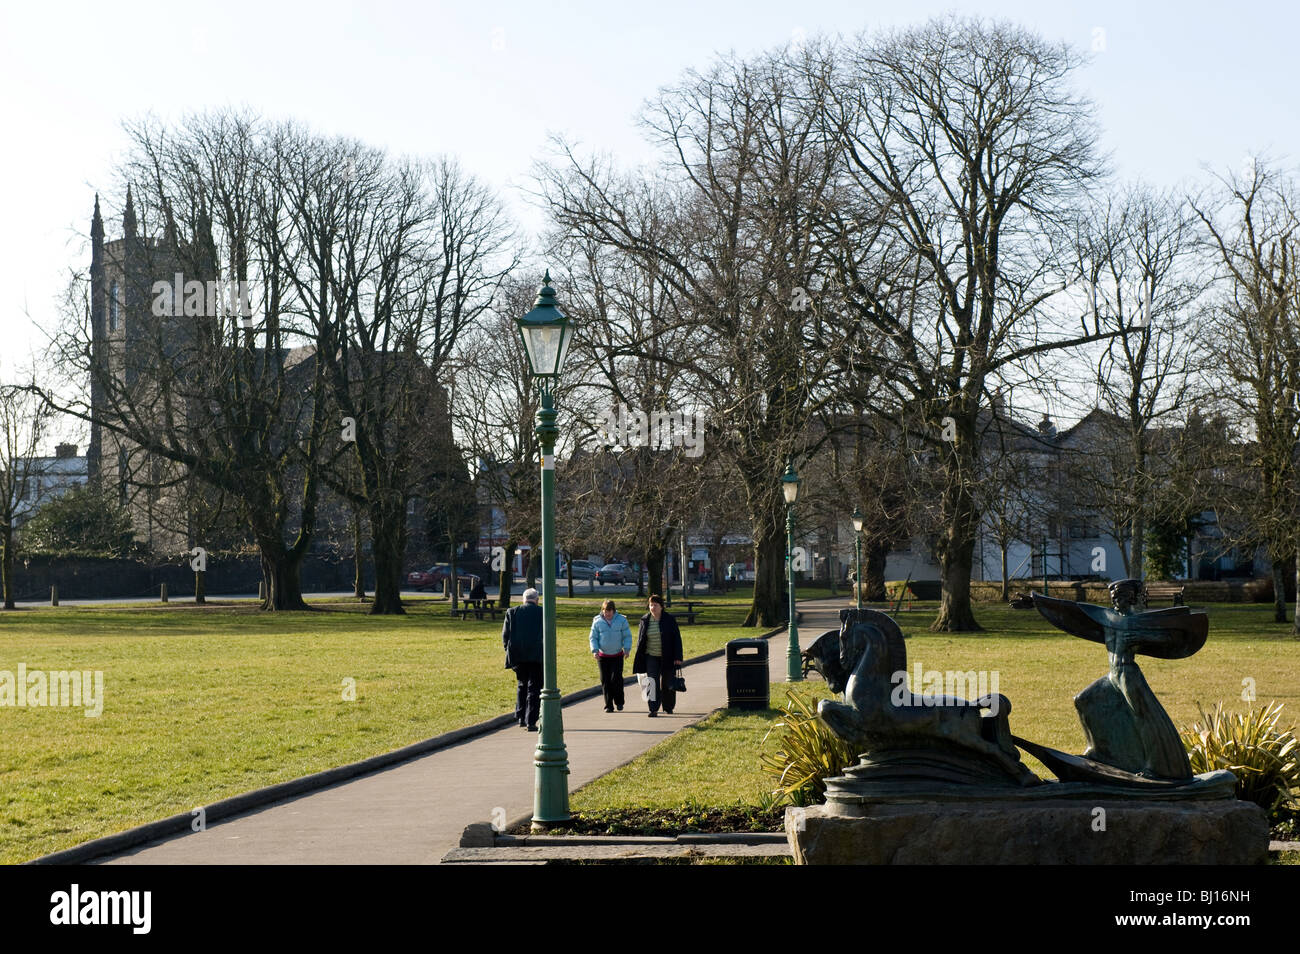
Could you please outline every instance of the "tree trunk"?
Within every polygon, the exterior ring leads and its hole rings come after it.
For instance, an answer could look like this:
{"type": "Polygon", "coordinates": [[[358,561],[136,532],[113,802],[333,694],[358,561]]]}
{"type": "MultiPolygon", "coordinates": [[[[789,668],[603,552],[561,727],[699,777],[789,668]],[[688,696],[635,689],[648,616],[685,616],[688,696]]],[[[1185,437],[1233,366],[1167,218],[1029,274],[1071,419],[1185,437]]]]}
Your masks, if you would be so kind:
{"type": "Polygon", "coordinates": [[[527,566],[525,576],[525,588],[536,588],[538,574],[541,568],[541,554],[539,545],[535,545],[530,548],[527,566]]]}
{"type": "Polygon", "coordinates": [[[13,589],[13,568],[14,558],[12,526],[7,523],[0,538],[0,587],[3,591],[3,609],[13,611],[16,607],[13,589]]]}
{"type": "Polygon", "coordinates": [[[974,618],[971,605],[970,584],[974,545],[974,539],[968,536],[965,540],[955,540],[946,547],[941,559],[942,599],[939,615],[929,629],[933,631],[956,632],[975,632],[983,630],[974,618]]]}
{"type": "Polygon", "coordinates": [[[511,598],[514,576],[514,561],[517,549],[514,541],[508,541],[504,549],[504,562],[499,575],[499,588],[498,605],[503,608],[508,608],[511,604],[511,598]]]}
{"type": "Polygon", "coordinates": [[[942,589],[942,600],[939,615],[929,628],[933,631],[961,632],[982,630],[973,615],[970,593],[971,571],[979,521],[970,474],[976,471],[969,449],[973,447],[974,420],[959,418],[959,432],[946,465],[945,484],[942,493],[942,516],[945,529],[940,554],[942,589]]]}
{"type": "Polygon", "coordinates": [[[1144,574],[1144,543],[1145,523],[1143,515],[1140,511],[1134,516],[1132,523],[1132,554],[1129,561],[1129,566],[1125,568],[1129,578],[1142,579],[1144,574]]]}
{"type": "Polygon", "coordinates": [[[755,583],[753,600],[748,614],[742,625],[747,627],[758,626],[766,628],[780,625],[786,621],[782,600],[787,585],[784,555],[785,535],[783,526],[773,522],[755,544],[755,583]]]}
{"type": "Polygon", "coordinates": [[[683,600],[689,599],[692,592],[690,566],[691,562],[688,558],[685,531],[679,535],[679,554],[678,558],[680,563],[679,574],[683,600]]]}
{"type": "Polygon", "coordinates": [[[863,578],[861,582],[863,586],[862,598],[864,602],[879,602],[887,600],[886,582],[885,577],[888,546],[877,538],[868,537],[864,545],[863,578]]]}
{"type": "Polygon", "coordinates": [[[301,563],[301,556],[296,557],[286,552],[283,547],[275,547],[269,551],[264,545],[261,549],[261,559],[264,577],[267,587],[267,595],[262,607],[265,611],[309,610],[302,595],[300,575],[301,563]]]}
{"type": "Polygon", "coordinates": [[[826,560],[830,597],[838,597],[837,579],[838,575],[838,566],[834,539],[828,536],[823,536],[821,543],[823,552],[827,554],[826,560]]]}
{"type": "MultiPolygon", "coordinates": [[[[661,545],[647,549],[644,555],[644,561],[652,593],[660,593],[658,587],[662,585],[665,560],[665,548],[661,545]]],[[[643,592],[638,592],[638,596],[643,597],[647,595],[643,592]]]]}
{"type": "Polygon", "coordinates": [[[363,544],[361,528],[361,517],[359,512],[354,508],[352,525],[354,552],[354,597],[359,600],[365,600],[363,552],[363,544]]]}
{"type": "Polygon", "coordinates": [[[1000,544],[1000,556],[1001,584],[1000,597],[1001,601],[1005,603],[1009,601],[1009,582],[1008,559],[1008,546],[1005,540],[1000,544]]]}
{"type": "Polygon", "coordinates": [[[459,584],[458,579],[458,569],[456,559],[457,554],[454,539],[449,544],[449,571],[451,608],[453,612],[457,609],[458,605],[459,584]]]}
{"type": "Polygon", "coordinates": [[[401,594],[406,544],[405,502],[401,500],[397,506],[372,505],[370,509],[372,552],[376,576],[375,594],[368,615],[405,615],[401,594]]]}
{"type": "Polygon", "coordinates": [[[710,558],[710,592],[726,593],[725,575],[723,570],[725,553],[722,543],[722,536],[721,532],[715,532],[709,552],[710,558]]]}
{"type": "Polygon", "coordinates": [[[195,603],[201,605],[206,604],[206,588],[205,583],[206,571],[199,570],[195,572],[195,603]]]}
{"type": "Polygon", "coordinates": [[[1295,559],[1295,575],[1296,587],[1297,611],[1293,617],[1295,623],[1293,629],[1293,637],[1300,640],[1300,550],[1298,548],[1295,559]]]}
{"type": "Polygon", "coordinates": [[[1274,595],[1274,621],[1280,623],[1287,622],[1286,594],[1285,589],[1285,561],[1278,559],[1272,561],[1272,571],[1274,595]]]}
{"type": "MultiPolygon", "coordinates": [[[[1130,397],[1129,413],[1131,430],[1130,437],[1133,455],[1132,493],[1130,503],[1134,508],[1131,524],[1130,537],[1132,541],[1129,565],[1126,569],[1128,578],[1144,579],[1145,563],[1144,559],[1146,502],[1144,498],[1146,463],[1146,449],[1144,435],[1146,425],[1140,406],[1139,394],[1133,393],[1130,397]]],[[[1133,389],[1140,390],[1136,383],[1133,389]]]]}

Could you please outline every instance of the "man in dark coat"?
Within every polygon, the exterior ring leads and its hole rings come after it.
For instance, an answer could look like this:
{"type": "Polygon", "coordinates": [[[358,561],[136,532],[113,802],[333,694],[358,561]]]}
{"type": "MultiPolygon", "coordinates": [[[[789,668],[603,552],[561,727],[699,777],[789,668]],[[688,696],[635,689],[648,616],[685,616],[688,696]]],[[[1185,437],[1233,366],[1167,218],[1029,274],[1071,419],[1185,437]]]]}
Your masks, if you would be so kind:
{"type": "Polygon", "coordinates": [[[674,687],[677,668],[682,665],[683,653],[681,633],[674,617],[665,611],[663,597],[655,593],[649,599],[649,612],[641,618],[632,670],[634,674],[643,673],[656,684],[657,692],[655,699],[649,700],[649,717],[655,717],[661,704],[666,714],[672,714],[676,702],[674,687]],[[653,644],[658,643],[658,652],[653,652],[653,644]]]}
{"type": "Polygon", "coordinates": [[[517,680],[517,700],[515,713],[518,724],[530,731],[536,731],[540,708],[540,695],[543,679],[543,612],[538,602],[539,596],[537,589],[530,588],[523,593],[524,603],[508,610],[505,615],[502,636],[503,646],[506,653],[505,667],[514,670],[517,680]]]}

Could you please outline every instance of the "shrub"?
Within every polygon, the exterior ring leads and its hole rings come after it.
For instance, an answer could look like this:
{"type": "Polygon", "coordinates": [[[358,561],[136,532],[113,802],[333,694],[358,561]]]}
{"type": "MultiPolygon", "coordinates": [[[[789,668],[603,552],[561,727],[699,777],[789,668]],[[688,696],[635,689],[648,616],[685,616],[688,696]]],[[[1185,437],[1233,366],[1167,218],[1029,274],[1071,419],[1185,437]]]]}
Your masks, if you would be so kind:
{"type": "Polygon", "coordinates": [[[134,535],[130,513],[113,494],[89,485],[80,485],[44,504],[21,529],[21,541],[24,552],[54,552],[120,556],[129,555],[134,548],[134,535]]]}
{"type": "Polygon", "coordinates": [[[1269,813],[1271,823],[1300,808],[1300,742],[1296,735],[1294,726],[1284,729],[1277,727],[1283,706],[1273,703],[1241,713],[1225,713],[1221,701],[1209,715],[1199,707],[1202,719],[1181,731],[1192,769],[1197,774],[1226,768],[1237,777],[1236,793],[1238,798],[1255,802],[1269,813]]]}
{"type": "Polygon", "coordinates": [[[781,729],[780,746],[775,753],[765,753],[760,757],[764,771],[777,778],[778,787],[773,794],[793,805],[809,805],[821,799],[825,791],[825,779],[842,774],[845,768],[857,760],[847,743],[818,718],[815,698],[786,689],[787,700],[781,708],[785,718],[773,725],[769,733],[781,729]]]}

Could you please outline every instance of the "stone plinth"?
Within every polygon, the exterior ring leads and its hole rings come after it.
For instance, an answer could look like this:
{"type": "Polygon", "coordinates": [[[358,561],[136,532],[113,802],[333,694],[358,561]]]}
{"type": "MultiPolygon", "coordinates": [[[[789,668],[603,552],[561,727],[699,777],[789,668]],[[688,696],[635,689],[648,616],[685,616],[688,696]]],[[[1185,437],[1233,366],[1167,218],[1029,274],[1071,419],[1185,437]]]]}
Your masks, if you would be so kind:
{"type": "Polygon", "coordinates": [[[797,864],[1083,864],[1258,864],[1266,860],[1270,836],[1264,812],[1253,803],[1231,800],[1188,802],[1126,800],[999,801],[880,803],[854,806],[849,814],[831,814],[842,809],[825,806],[786,810],[786,834],[797,864]]]}

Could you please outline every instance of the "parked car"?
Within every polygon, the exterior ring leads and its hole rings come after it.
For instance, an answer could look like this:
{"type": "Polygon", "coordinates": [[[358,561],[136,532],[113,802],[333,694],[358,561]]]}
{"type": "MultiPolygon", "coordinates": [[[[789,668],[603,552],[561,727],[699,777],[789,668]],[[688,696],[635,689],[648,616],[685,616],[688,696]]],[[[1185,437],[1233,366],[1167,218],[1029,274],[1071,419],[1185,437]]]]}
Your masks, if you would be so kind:
{"type": "Polygon", "coordinates": [[[596,573],[595,580],[602,585],[611,584],[624,584],[628,582],[630,571],[626,564],[610,563],[600,568],[596,573]]]}
{"type": "MultiPolygon", "coordinates": [[[[422,571],[418,570],[407,574],[407,586],[419,590],[440,589],[444,586],[444,582],[450,577],[450,565],[446,563],[438,563],[422,571]]],[[[460,586],[470,589],[479,578],[476,574],[466,572],[458,568],[457,576],[460,586]]]]}
{"type": "MultiPolygon", "coordinates": [[[[589,580],[596,579],[600,567],[589,561],[575,559],[572,563],[572,575],[575,580],[589,580]]],[[[567,579],[568,573],[568,564],[562,564],[558,574],[559,579],[567,579]]]]}

